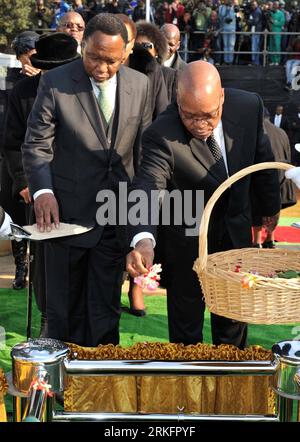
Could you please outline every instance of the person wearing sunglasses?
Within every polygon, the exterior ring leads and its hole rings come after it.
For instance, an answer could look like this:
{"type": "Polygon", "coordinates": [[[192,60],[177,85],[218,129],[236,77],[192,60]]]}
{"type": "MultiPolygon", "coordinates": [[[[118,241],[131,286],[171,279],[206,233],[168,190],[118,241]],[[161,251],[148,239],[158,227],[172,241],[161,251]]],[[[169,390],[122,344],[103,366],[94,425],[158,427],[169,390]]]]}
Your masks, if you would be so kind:
{"type": "Polygon", "coordinates": [[[176,96],[177,75],[177,71],[169,67],[164,66],[164,63],[168,56],[168,51],[169,51],[167,39],[154,24],[143,21],[137,22],[137,32],[136,43],[140,44],[145,49],[155,58],[159,65],[163,76],[167,91],[167,95],[169,103],[175,100],[176,96]]]}
{"type": "Polygon", "coordinates": [[[78,53],[81,53],[81,45],[85,28],[85,23],[82,16],[78,13],[73,11],[74,12],[69,12],[64,15],[60,18],[59,23],[57,29],[58,32],[63,32],[67,34],[72,36],[77,41],[78,45],[78,53]]]}

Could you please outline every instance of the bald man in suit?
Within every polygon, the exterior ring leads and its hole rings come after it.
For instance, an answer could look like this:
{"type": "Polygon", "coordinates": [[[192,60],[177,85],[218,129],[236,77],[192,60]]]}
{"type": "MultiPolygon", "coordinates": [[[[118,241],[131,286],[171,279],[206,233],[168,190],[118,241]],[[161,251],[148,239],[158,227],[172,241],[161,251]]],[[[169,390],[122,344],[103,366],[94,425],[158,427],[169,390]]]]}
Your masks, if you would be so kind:
{"type": "MultiPolygon", "coordinates": [[[[196,206],[197,190],[204,190],[204,205],[212,194],[227,177],[250,165],[274,159],[269,141],[263,130],[263,107],[261,98],[256,94],[234,89],[223,89],[218,72],[212,64],[202,61],[189,63],[179,75],[177,103],[169,106],[144,133],[141,165],[132,188],[146,191],[167,189],[179,191],[184,199],[184,190],[193,191],[190,212],[196,206]]],[[[195,236],[187,236],[186,231],[190,226],[184,221],[178,226],[175,210],[170,216],[171,224],[161,226],[164,231],[164,248],[162,264],[167,295],[169,334],[170,342],[189,344],[195,344],[203,340],[203,326],[205,305],[197,276],[193,269],[193,264],[198,255],[198,229],[195,236]]],[[[266,170],[247,177],[231,186],[217,202],[211,216],[208,235],[208,253],[252,246],[251,223],[253,214],[260,214],[266,223],[275,224],[280,207],[280,191],[277,170],[266,170]],[[257,197],[254,205],[250,198],[251,188],[257,197]]],[[[149,221],[148,225],[131,226],[130,242],[134,248],[127,257],[127,269],[133,277],[146,272],[153,260],[153,248],[156,229],[149,221]]],[[[247,324],[211,314],[213,344],[232,344],[243,349],[247,344],[247,324]]]]}

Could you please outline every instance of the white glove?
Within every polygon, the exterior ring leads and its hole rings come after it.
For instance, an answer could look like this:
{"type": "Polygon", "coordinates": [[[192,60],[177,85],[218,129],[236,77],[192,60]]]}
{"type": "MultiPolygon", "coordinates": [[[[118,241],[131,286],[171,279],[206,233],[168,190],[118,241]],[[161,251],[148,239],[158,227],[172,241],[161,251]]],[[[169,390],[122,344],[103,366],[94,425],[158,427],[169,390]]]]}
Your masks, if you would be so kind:
{"type": "Polygon", "coordinates": [[[3,239],[8,239],[10,234],[12,233],[10,224],[12,221],[11,217],[6,213],[5,214],[4,222],[0,228],[0,238],[3,239]]]}
{"type": "Polygon", "coordinates": [[[300,188],[300,167],[296,167],[291,169],[290,169],[285,172],[285,177],[292,180],[298,188],[299,190],[300,188]]]}

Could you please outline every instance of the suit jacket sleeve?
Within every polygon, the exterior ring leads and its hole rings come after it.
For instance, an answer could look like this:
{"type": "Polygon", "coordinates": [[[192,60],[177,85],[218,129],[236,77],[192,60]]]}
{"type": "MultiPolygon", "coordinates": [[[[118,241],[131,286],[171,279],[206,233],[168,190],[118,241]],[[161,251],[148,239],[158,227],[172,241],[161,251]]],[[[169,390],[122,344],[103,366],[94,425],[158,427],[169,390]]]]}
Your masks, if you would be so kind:
{"type": "Polygon", "coordinates": [[[0,205],[0,230],[2,225],[3,225],[5,217],[5,213],[2,207],[0,205]]]}
{"type": "MultiPolygon", "coordinates": [[[[148,216],[148,220],[147,224],[133,226],[129,225],[128,234],[129,244],[133,237],[133,236],[141,232],[149,232],[156,236],[156,225],[151,223],[151,213],[153,216],[153,207],[151,207],[151,191],[158,190],[164,190],[167,186],[167,181],[171,178],[174,166],[174,160],[172,152],[170,148],[166,142],[151,125],[144,133],[142,139],[142,159],[138,174],[134,177],[132,186],[129,191],[140,190],[146,193],[148,207],[143,207],[143,210],[147,210],[148,216]]],[[[129,210],[133,206],[129,204],[129,210]]]]}
{"type": "Polygon", "coordinates": [[[5,125],[4,146],[4,155],[7,161],[8,169],[13,181],[13,193],[17,194],[22,190],[27,187],[27,181],[23,167],[21,147],[25,136],[27,124],[27,113],[25,116],[23,107],[18,95],[18,83],[13,89],[10,95],[8,106],[6,126],[5,125]]]}
{"type": "Polygon", "coordinates": [[[134,144],[133,148],[134,162],[134,169],[135,175],[138,173],[141,161],[141,150],[142,148],[141,143],[142,135],[144,132],[150,125],[152,121],[152,111],[150,103],[151,103],[151,92],[150,83],[147,77],[147,92],[145,95],[145,99],[143,107],[143,113],[141,121],[134,144]]]}
{"type": "MultiPolygon", "coordinates": [[[[277,170],[269,169],[271,170],[265,170],[252,174],[251,182],[252,198],[252,211],[254,216],[272,216],[279,212],[281,207],[279,178],[277,170]]],[[[257,95],[258,103],[258,112],[259,114],[257,132],[257,140],[255,160],[255,164],[263,162],[270,162],[274,161],[274,157],[269,139],[263,128],[263,106],[261,98],[257,95]]]]}
{"type": "Polygon", "coordinates": [[[37,97],[29,116],[26,134],[24,144],[22,145],[23,163],[24,168],[28,181],[31,194],[33,194],[37,191],[45,188],[53,190],[50,165],[53,158],[53,151],[55,143],[56,114],[55,99],[52,87],[50,81],[45,73],[40,80],[37,97]]]}

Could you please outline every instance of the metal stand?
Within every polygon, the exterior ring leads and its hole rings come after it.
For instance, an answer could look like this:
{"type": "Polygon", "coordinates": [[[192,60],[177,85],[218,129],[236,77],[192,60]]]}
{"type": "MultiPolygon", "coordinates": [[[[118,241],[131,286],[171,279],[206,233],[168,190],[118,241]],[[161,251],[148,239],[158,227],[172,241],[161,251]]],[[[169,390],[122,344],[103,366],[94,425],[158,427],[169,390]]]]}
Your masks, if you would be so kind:
{"type": "Polygon", "coordinates": [[[239,421],[300,422],[300,355],[300,341],[284,341],[273,346],[274,361],[190,361],[112,360],[68,360],[68,347],[62,342],[52,339],[46,339],[42,338],[19,344],[12,349],[13,369],[13,387],[29,397],[24,411],[24,401],[16,395],[14,402],[14,415],[16,423],[22,420],[41,421],[149,421],[239,421]],[[54,408],[54,397],[50,397],[46,394],[51,387],[51,392],[58,393],[64,391],[66,374],[73,376],[111,376],[115,375],[152,376],[164,375],[197,376],[268,376],[272,377],[274,389],[278,396],[278,415],[213,415],[183,414],[123,413],[98,413],[56,412],[54,408]],[[33,389],[37,381],[40,388],[33,389]]]}
{"type": "Polygon", "coordinates": [[[28,251],[29,255],[28,260],[28,280],[27,301],[27,318],[26,333],[26,337],[28,341],[31,337],[31,333],[32,315],[32,304],[33,288],[32,271],[32,267],[34,259],[34,256],[32,244],[29,238],[28,240],[28,251]]]}

